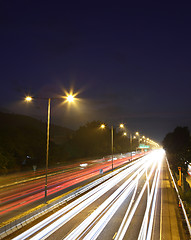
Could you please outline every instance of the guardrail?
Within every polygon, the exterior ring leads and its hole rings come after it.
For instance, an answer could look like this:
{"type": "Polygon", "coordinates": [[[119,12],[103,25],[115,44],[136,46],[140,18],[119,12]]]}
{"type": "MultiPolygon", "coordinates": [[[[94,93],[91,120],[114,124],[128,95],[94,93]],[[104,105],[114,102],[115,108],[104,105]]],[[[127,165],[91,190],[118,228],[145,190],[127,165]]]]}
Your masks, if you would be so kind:
{"type": "Polygon", "coordinates": [[[184,205],[179,193],[176,183],[172,174],[172,171],[171,171],[169,163],[167,158],[166,156],[166,160],[168,168],[169,171],[174,184],[175,189],[178,197],[179,202],[183,211],[184,217],[186,221],[188,229],[190,235],[191,237],[191,226],[187,215],[186,212],[184,205]]]}

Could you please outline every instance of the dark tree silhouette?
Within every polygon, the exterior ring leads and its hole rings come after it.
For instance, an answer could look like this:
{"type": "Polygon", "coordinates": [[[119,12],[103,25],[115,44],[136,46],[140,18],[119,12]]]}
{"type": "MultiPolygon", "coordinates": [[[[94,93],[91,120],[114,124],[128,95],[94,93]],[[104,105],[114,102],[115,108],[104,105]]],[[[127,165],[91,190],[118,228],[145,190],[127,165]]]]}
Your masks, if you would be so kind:
{"type": "Polygon", "coordinates": [[[188,162],[190,162],[191,149],[190,135],[188,127],[178,127],[180,126],[176,127],[172,133],[168,133],[165,137],[163,141],[163,146],[166,151],[169,162],[173,168],[173,169],[177,171],[177,168],[180,166],[185,174],[187,171],[188,162]]]}

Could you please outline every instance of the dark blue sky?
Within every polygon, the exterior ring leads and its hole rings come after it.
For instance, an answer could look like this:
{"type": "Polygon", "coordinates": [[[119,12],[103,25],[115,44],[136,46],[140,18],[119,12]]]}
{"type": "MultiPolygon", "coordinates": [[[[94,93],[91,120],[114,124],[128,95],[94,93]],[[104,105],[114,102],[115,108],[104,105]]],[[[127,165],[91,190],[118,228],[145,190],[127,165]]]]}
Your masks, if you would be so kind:
{"type": "Polygon", "coordinates": [[[80,91],[78,97],[82,100],[68,110],[67,105],[60,105],[60,102],[55,100],[52,106],[52,122],[75,129],[89,121],[96,120],[102,120],[114,125],[124,121],[132,132],[137,130],[149,137],[159,141],[163,139],[166,134],[178,125],[191,127],[191,33],[190,29],[191,23],[191,4],[160,3],[148,4],[135,4],[106,1],[99,2],[67,1],[15,1],[3,0],[0,7],[0,40],[1,64],[0,77],[1,81],[0,108],[7,109],[12,112],[34,116],[46,120],[46,104],[42,101],[37,101],[30,105],[21,102],[25,94],[30,93],[35,96],[46,97],[52,97],[63,93],[63,89],[68,89],[73,86],[75,91],[80,91]]]}

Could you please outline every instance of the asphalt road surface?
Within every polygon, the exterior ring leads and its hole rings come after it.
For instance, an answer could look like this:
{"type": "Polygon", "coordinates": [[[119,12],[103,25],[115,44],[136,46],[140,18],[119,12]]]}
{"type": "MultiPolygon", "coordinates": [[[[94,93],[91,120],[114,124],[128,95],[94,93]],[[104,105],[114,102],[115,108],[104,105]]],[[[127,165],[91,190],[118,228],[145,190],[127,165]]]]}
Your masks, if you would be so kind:
{"type": "Polygon", "coordinates": [[[173,187],[172,181],[169,174],[165,159],[165,152],[162,150],[156,150],[143,157],[131,163],[125,168],[104,182],[85,193],[40,222],[34,225],[29,229],[17,235],[16,233],[8,239],[20,240],[29,239],[37,240],[42,239],[55,240],[94,239],[105,240],[113,239],[117,240],[122,239],[134,240],[151,239],[167,240],[176,239],[187,240],[186,235],[182,225],[177,203],[177,199],[173,187]]]}
{"type": "MultiPolygon", "coordinates": [[[[5,180],[3,185],[0,185],[0,208],[1,222],[6,221],[13,217],[45,202],[44,198],[45,194],[45,176],[42,172],[38,172],[34,175],[24,176],[21,178],[12,182],[11,183],[11,179],[5,180]]],[[[48,182],[47,201],[67,191],[78,184],[91,179],[94,177],[99,176],[100,172],[100,169],[102,169],[103,173],[111,170],[111,159],[107,158],[102,158],[104,159],[99,159],[90,161],[83,163],[79,163],[57,169],[49,169],[48,178],[48,182]]],[[[126,163],[130,161],[130,156],[121,156],[116,158],[114,162],[114,167],[117,167],[126,163]]],[[[137,154],[134,158],[141,156],[141,154],[137,154]]]]}

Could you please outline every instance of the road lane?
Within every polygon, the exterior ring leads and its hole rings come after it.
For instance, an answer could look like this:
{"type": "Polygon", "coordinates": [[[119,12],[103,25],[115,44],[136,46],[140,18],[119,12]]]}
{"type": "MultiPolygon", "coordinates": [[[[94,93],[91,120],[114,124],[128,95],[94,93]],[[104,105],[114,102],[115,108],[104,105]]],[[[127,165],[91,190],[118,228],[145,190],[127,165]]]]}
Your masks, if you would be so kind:
{"type": "MultiPolygon", "coordinates": [[[[28,210],[31,206],[35,207],[34,201],[36,204],[43,203],[44,193],[44,179],[38,176],[35,181],[32,177],[32,181],[27,181],[25,182],[19,181],[19,183],[15,185],[11,184],[10,186],[6,186],[6,188],[1,187],[0,192],[0,212],[3,222],[10,218],[16,215],[20,212],[26,211],[28,205],[28,210]]],[[[102,159],[97,161],[99,162],[94,161],[90,161],[87,167],[81,167],[79,163],[77,167],[75,164],[73,170],[70,165],[68,170],[64,168],[64,170],[59,169],[58,174],[52,173],[48,176],[48,199],[63,191],[68,188],[99,175],[100,173],[100,168],[105,172],[111,169],[111,162],[107,159],[102,159]]],[[[130,157],[122,157],[114,160],[114,167],[117,167],[126,163],[130,160],[130,157]]],[[[138,155],[134,157],[140,157],[138,155]]]]}
{"type": "Polygon", "coordinates": [[[7,239],[21,240],[28,239],[36,240],[40,239],[57,240],[68,240],[79,239],[84,240],[95,239],[102,240],[113,239],[117,240],[122,239],[134,240],[153,239],[186,240],[188,239],[184,231],[177,205],[175,192],[173,188],[172,181],[167,168],[165,158],[165,154],[163,150],[157,150],[134,162],[125,169],[119,172],[108,180],[89,191],[56,212],[49,217],[35,225],[31,228],[14,238],[12,237],[7,239]]]}
{"type": "Polygon", "coordinates": [[[182,240],[186,239],[186,236],[183,229],[182,222],[179,211],[178,210],[178,206],[177,197],[175,191],[174,192],[172,181],[168,170],[167,167],[166,161],[163,161],[161,179],[162,179],[161,184],[162,195],[161,214],[161,233],[160,240],[167,240],[165,239],[174,240],[182,240]]]}
{"type": "MultiPolygon", "coordinates": [[[[146,207],[151,210],[146,211],[145,219],[148,219],[148,212],[150,212],[152,217],[152,208],[155,204],[155,193],[158,188],[157,184],[160,173],[159,169],[160,169],[159,159],[155,152],[139,160],[133,165],[99,186],[89,192],[88,194],[92,193],[92,195],[87,197],[83,196],[81,197],[82,202],[72,206],[71,210],[60,215],[51,224],[50,221],[46,227],[43,223],[39,223],[38,233],[36,234],[29,229],[25,236],[21,235],[14,239],[25,239],[33,234],[33,239],[93,239],[100,238],[105,231],[112,237],[116,234],[116,229],[109,227],[115,219],[121,219],[118,223],[118,229],[123,219],[118,217],[118,212],[123,211],[122,216],[124,217],[127,209],[123,205],[131,202],[133,203],[127,218],[128,226],[124,227],[126,235],[131,228],[131,223],[136,220],[138,215],[139,225],[135,232],[137,236],[144,234],[149,235],[150,227],[152,231],[153,221],[151,225],[144,223],[144,227],[140,228],[143,221],[146,207]]],[[[61,210],[66,211],[66,207],[61,210]]],[[[104,239],[112,239],[110,238],[101,238],[104,239]]]]}

